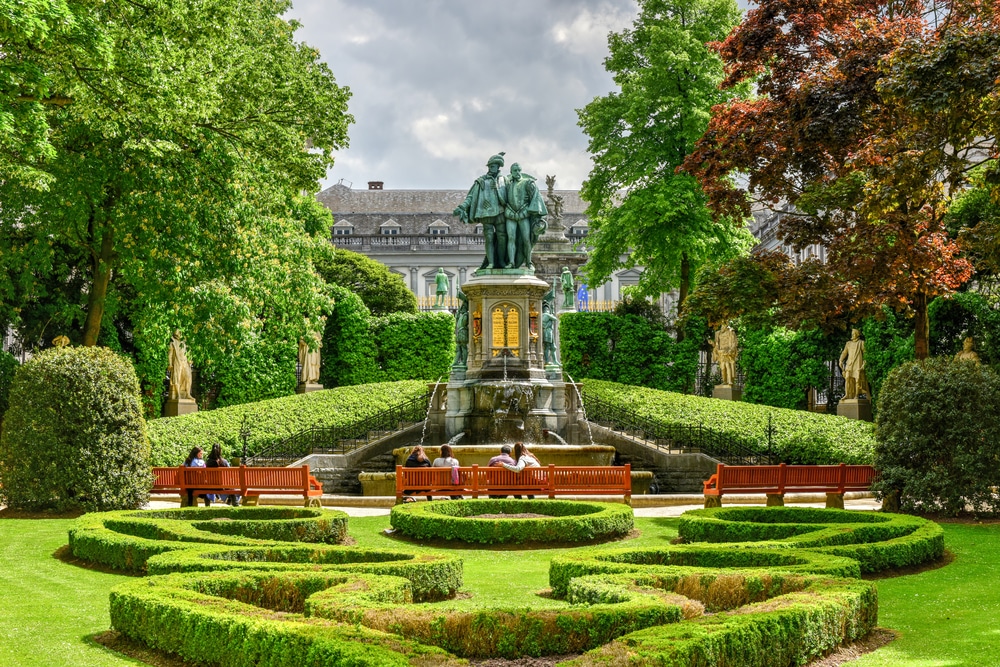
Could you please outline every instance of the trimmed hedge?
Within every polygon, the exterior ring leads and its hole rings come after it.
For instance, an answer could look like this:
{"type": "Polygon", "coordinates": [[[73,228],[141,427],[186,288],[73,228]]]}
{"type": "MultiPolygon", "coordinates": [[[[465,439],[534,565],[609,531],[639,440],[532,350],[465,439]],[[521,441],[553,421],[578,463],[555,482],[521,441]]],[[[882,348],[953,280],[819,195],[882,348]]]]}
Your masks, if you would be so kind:
{"type": "Polygon", "coordinates": [[[44,350],[18,368],[9,393],[9,408],[4,417],[0,446],[0,503],[16,509],[65,511],[79,509],[95,511],[137,508],[147,503],[150,485],[150,446],[140,404],[138,379],[129,360],[105,348],[93,347],[69,347],[44,350]]]}
{"type": "Polygon", "coordinates": [[[758,508],[713,508],[689,511],[682,515],[678,530],[681,537],[690,542],[728,542],[747,543],[757,547],[762,540],[777,545],[852,558],[858,562],[862,574],[925,564],[940,559],[944,552],[943,529],[936,523],[912,516],[826,509],[784,507],[758,508]]]}
{"type": "Polygon", "coordinates": [[[230,459],[240,456],[242,447],[238,431],[245,415],[248,419],[251,429],[248,448],[251,453],[257,452],[309,427],[346,425],[375,414],[388,407],[420,396],[427,391],[427,383],[420,380],[339,388],[286,397],[175,417],[149,421],[149,435],[152,445],[152,466],[176,466],[183,462],[192,447],[199,446],[209,452],[213,444],[220,443],[225,456],[230,459]]]}
{"type": "Polygon", "coordinates": [[[392,527],[409,537],[417,539],[433,539],[456,540],[473,543],[498,544],[533,542],[554,542],[565,543],[613,539],[628,534],[634,527],[632,508],[624,504],[549,500],[472,499],[468,500],[399,504],[392,509],[390,520],[392,527]],[[520,513],[544,514],[547,518],[473,518],[483,514],[516,514],[520,513]]]}
{"type": "Polygon", "coordinates": [[[767,450],[769,415],[774,429],[771,452],[781,461],[792,464],[872,464],[875,443],[874,428],[870,423],[835,416],[728,401],[724,401],[587,379],[584,383],[584,392],[627,410],[634,411],[638,416],[668,424],[701,425],[731,436],[762,450],[767,450]]]}
{"type": "Polygon", "coordinates": [[[445,312],[425,312],[413,314],[399,313],[372,319],[370,323],[370,334],[374,338],[377,349],[376,364],[378,369],[377,376],[379,381],[394,381],[418,378],[435,379],[448,374],[455,357],[455,317],[445,312]]]}
{"type": "Polygon", "coordinates": [[[301,542],[336,543],[344,540],[347,530],[347,515],[342,512],[310,508],[258,507],[220,508],[187,508],[138,512],[126,511],[87,514],[77,519],[69,533],[69,544],[74,556],[114,568],[143,573],[150,557],[170,551],[196,548],[201,544],[246,545],[264,545],[279,542],[301,542]]]}
{"type": "Polygon", "coordinates": [[[6,351],[0,350],[0,423],[2,423],[3,418],[8,406],[8,396],[13,379],[19,364],[15,357],[6,351]]]}

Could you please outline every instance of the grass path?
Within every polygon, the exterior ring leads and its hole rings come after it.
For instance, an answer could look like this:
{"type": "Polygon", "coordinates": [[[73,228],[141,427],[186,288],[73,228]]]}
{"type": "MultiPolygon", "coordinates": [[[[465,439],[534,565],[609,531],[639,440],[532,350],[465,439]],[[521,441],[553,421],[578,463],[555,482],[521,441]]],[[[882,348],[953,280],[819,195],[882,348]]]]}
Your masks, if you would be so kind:
{"type": "Polygon", "coordinates": [[[112,587],[128,578],[124,576],[98,572],[66,564],[54,558],[53,553],[67,543],[67,531],[73,520],[54,519],[38,520],[4,519],[0,521],[0,654],[0,665],[7,667],[105,667],[143,664],[111,652],[85,638],[109,628],[108,595],[112,587]]]}
{"type": "MultiPolygon", "coordinates": [[[[119,656],[85,639],[110,627],[107,607],[109,590],[127,577],[83,569],[56,560],[52,554],[65,543],[70,520],[32,520],[0,519],[0,667],[101,667],[145,664],[119,656]]],[[[850,664],[854,667],[1000,667],[1000,525],[945,525],[947,548],[957,556],[949,566],[915,575],[880,580],[879,584],[881,625],[901,631],[901,639],[850,664]]],[[[548,559],[564,549],[486,551],[424,547],[430,550],[461,554],[465,561],[465,588],[471,596],[446,604],[464,607],[487,604],[529,606],[551,605],[555,602],[535,595],[548,586],[548,559]]],[[[388,516],[351,518],[350,531],[359,546],[407,549],[410,545],[380,532],[388,526],[388,516]]],[[[636,539],[611,544],[606,547],[666,545],[676,534],[677,518],[638,518],[635,524],[642,534],[636,539]]]]}

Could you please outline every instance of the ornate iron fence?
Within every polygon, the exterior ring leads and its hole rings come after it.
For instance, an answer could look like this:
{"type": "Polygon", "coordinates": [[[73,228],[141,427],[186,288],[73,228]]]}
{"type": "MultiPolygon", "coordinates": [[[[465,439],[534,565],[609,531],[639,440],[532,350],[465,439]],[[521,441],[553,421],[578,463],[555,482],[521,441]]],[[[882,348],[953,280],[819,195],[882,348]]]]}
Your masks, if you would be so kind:
{"type": "Polygon", "coordinates": [[[588,419],[612,430],[637,438],[650,447],[666,453],[703,453],[728,465],[761,465],[775,462],[771,452],[775,430],[769,416],[767,435],[768,443],[766,451],[738,439],[702,425],[668,424],[639,415],[635,412],[609,403],[592,395],[583,392],[583,399],[588,419]]]}
{"type": "Polygon", "coordinates": [[[332,454],[346,454],[400,429],[425,420],[430,393],[421,396],[387,408],[375,414],[346,425],[330,427],[310,427],[247,457],[244,464],[251,466],[286,466],[313,453],[332,454]]]}

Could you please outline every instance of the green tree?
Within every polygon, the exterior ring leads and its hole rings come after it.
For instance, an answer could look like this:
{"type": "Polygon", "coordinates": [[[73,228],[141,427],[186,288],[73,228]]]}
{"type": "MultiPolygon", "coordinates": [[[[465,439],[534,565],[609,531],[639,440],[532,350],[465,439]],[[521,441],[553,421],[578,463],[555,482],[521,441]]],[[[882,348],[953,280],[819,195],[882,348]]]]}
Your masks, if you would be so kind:
{"type": "Polygon", "coordinates": [[[405,313],[416,313],[418,308],[416,297],[406,286],[402,276],[392,273],[386,266],[359,253],[331,247],[316,260],[316,269],[327,283],[336,284],[349,289],[360,297],[373,316],[379,317],[398,312],[405,313]]]}
{"type": "Polygon", "coordinates": [[[639,14],[631,29],[609,35],[610,55],[604,63],[620,90],[596,99],[579,111],[579,124],[590,139],[588,148],[595,164],[580,194],[588,202],[590,259],[584,268],[588,284],[602,284],[620,267],[644,266],[637,292],[648,296],[679,287],[682,304],[697,268],[707,261],[732,257],[753,245],[741,219],[712,220],[701,188],[692,176],[676,171],[708,125],[710,109],[739,91],[721,92],[718,87],[723,78],[722,62],[707,44],[724,39],[741,16],[734,0],[641,0],[639,14]]]}
{"type": "MultiPolygon", "coordinates": [[[[31,188],[11,178],[1,183],[0,293],[17,297],[27,307],[46,301],[61,331],[89,346],[98,342],[105,319],[128,300],[134,306],[129,315],[136,339],[154,347],[164,345],[172,328],[182,328],[195,360],[218,358],[267,325],[270,338],[296,339],[305,332],[304,315],[315,319],[331,306],[326,287],[313,269],[311,260],[328,237],[328,219],[318,215],[309,195],[333,160],[331,151],[346,144],[348,90],[339,87],[315,50],[294,40],[295,23],[281,18],[291,4],[284,0],[221,0],[209,4],[182,0],[153,0],[146,2],[75,3],[77,20],[99,28],[101,50],[108,58],[79,68],[71,55],[55,81],[67,103],[44,105],[51,151],[43,166],[50,181],[46,189],[31,188]],[[56,289],[36,278],[50,275],[72,276],[80,282],[80,291],[56,289]]],[[[38,68],[49,62],[40,54],[38,68]]]]}

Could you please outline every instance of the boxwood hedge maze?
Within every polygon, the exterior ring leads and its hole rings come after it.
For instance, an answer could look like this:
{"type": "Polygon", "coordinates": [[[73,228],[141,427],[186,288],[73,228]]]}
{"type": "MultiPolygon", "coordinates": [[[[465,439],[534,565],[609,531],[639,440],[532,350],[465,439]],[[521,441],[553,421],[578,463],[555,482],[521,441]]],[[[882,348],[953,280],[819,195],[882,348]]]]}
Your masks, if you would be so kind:
{"type": "MultiPolygon", "coordinates": [[[[571,655],[562,665],[673,665],[783,666],[800,664],[868,634],[878,622],[876,587],[860,575],[933,561],[943,556],[943,532],[936,524],[909,516],[792,508],[722,508],[689,512],[682,517],[679,530],[686,543],[652,548],[599,545],[568,549],[552,559],[548,568],[553,600],[533,600],[509,609],[440,604],[462,591],[462,559],[422,548],[368,549],[343,545],[348,518],[343,513],[312,509],[261,507],[101,513],[82,516],[70,531],[70,546],[77,557],[143,575],[115,588],[109,597],[112,626],[126,637],[199,664],[227,666],[376,665],[461,665],[471,658],[571,655]]],[[[439,517],[471,515],[457,503],[440,502],[424,504],[423,522],[438,531],[449,528],[439,517]],[[436,504],[450,509],[427,513],[436,504]]],[[[582,503],[590,508],[578,513],[553,507],[550,514],[564,520],[595,518],[605,512],[600,503],[582,503]]],[[[623,530],[622,517],[607,513],[602,526],[623,530]]],[[[533,511],[545,514],[545,501],[539,501],[533,511]]]]}

